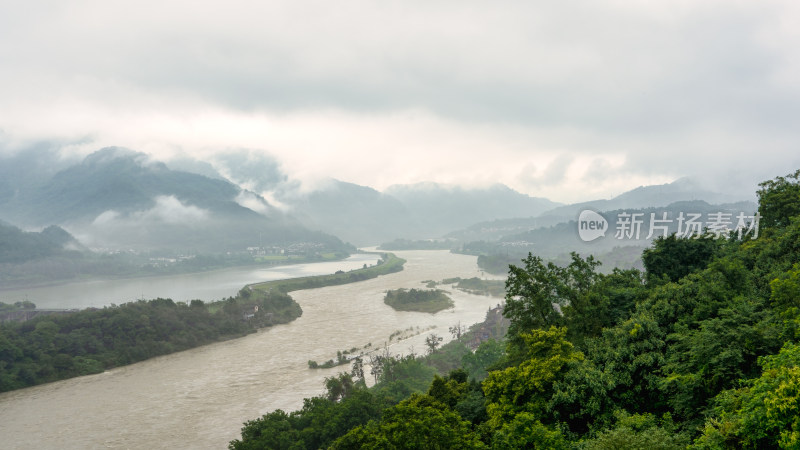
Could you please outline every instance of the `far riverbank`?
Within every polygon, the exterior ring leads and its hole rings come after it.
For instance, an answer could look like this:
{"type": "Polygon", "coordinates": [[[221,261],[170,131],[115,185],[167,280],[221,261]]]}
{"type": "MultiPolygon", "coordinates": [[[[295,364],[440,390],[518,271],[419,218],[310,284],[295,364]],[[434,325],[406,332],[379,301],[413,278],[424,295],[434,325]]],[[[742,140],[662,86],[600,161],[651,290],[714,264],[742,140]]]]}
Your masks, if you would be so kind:
{"type": "Polygon", "coordinates": [[[380,254],[366,253],[357,253],[343,260],[264,267],[260,266],[252,266],[221,269],[207,272],[173,275],[107,280],[90,280],[50,286],[4,290],[0,291],[0,301],[10,304],[20,301],[31,301],[40,308],[82,308],[93,307],[100,308],[114,304],[120,304],[145,298],[170,298],[177,302],[188,302],[194,299],[210,302],[233,296],[244,286],[258,282],[311,276],[332,274],[339,270],[345,272],[376,264],[380,258],[380,254]]]}

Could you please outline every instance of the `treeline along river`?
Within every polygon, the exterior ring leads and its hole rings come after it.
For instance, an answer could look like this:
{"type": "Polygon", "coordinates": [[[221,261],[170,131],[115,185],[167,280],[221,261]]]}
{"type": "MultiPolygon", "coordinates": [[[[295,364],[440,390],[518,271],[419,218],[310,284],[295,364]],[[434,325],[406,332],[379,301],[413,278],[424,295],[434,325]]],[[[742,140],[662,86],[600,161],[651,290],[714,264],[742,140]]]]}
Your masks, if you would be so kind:
{"type": "MultiPolygon", "coordinates": [[[[448,339],[447,328],[457,323],[468,324],[481,321],[487,309],[497,303],[498,299],[452,291],[455,308],[434,314],[395,311],[383,302],[385,290],[424,287],[421,281],[460,277],[481,276],[475,257],[451,254],[446,251],[402,251],[395,254],[407,260],[404,271],[357,283],[293,292],[292,296],[302,307],[303,315],[292,323],[275,326],[247,336],[149,360],[102,373],[0,394],[0,439],[4,448],[224,448],[230,440],[238,437],[243,422],[275,409],[295,410],[301,406],[303,398],[321,394],[323,378],[348,368],[308,369],[308,360],[326,361],[340,350],[366,346],[380,347],[394,332],[411,328],[432,329],[392,345],[393,353],[424,352],[424,338],[432,331],[448,339]]],[[[308,264],[293,276],[314,275],[321,265],[334,265],[324,273],[360,267],[367,261],[355,260],[353,268],[334,263],[308,264]]],[[[243,280],[229,293],[214,297],[196,296],[210,300],[233,294],[245,284],[266,278],[243,280]]],[[[148,291],[143,295],[166,297],[170,294],[148,291]]],[[[72,303],[59,305],[65,307],[98,305],[72,303]]]]}
{"type": "Polygon", "coordinates": [[[297,264],[275,267],[244,267],[225,269],[199,273],[114,280],[98,280],[78,282],[60,285],[6,290],[0,290],[0,301],[10,304],[27,300],[36,304],[38,308],[75,308],[100,307],[128,302],[143,298],[170,298],[176,302],[197,299],[207,302],[219,300],[234,295],[244,286],[251,283],[334,273],[338,270],[347,271],[375,264],[381,257],[377,254],[360,253],[353,255],[342,261],[297,264]]]}

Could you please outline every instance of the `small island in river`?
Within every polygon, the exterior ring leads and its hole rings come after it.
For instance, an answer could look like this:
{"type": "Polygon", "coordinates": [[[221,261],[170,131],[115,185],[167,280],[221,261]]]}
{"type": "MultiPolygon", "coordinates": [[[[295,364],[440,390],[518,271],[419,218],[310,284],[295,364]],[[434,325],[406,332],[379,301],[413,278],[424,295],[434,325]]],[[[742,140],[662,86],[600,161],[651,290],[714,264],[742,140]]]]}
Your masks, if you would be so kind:
{"type": "Polygon", "coordinates": [[[37,310],[31,301],[8,305],[0,302],[0,392],[8,391],[77,376],[99,373],[109,369],[223,340],[240,337],[262,328],[291,322],[302,314],[301,306],[287,293],[293,291],[356,282],[403,270],[405,260],[387,252],[376,265],[334,274],[279,280],[245,286],[236,296],[209,303],[198,300],[179,303],[167,298],[135,301],[109,307],[78,310],[37,310]]]}
{"type": "Polygon", "coordinates": [[[384,299],[384,303],[399,311],[410,311],[434,313],[451,308],[455,305],[445,291],[438,289],[432,289],[428,290],[422,289],[404,289],[388,290],[384,299]]]}

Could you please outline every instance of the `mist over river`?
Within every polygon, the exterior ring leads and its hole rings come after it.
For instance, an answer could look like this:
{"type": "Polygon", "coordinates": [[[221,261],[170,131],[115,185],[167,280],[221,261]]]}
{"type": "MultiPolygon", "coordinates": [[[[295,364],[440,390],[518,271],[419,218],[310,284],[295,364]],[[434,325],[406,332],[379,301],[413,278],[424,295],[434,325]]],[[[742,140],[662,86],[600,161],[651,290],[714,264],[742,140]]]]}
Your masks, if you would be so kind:
{"type": "MultiPolygon", "coordinates": [[[[390,346],[393,353],[423,352],[425,336],[433,332],[449,340],[448,327],[458,323],[471,324],[482,320],[488,308],[497,304],[500,299],[450,291],[456,308],[433,314],[395,311],[382,302],[387,289],[423,287],[422,280],[440,281],[445,278],[483,276],[474,256],[458,255],[443,251],[399,251],[394,253],[407,260],[403,271],[356,283],[290,293],[303,308],[303,315],[292,323],[272,327],[245,337],[156,358],[103,373],[0,394],[0,445],[4,448],[37,449],[48,448],[225,448],[230,440],[238,437],[243,422],[278,408],[289,411],[300,408],[303,398],[321,394],[323,378],[347,370],[347,366],[324,370],[308,368],[308,360],[324,361],[335,357],[337,351],[372,343],[374,347],[382,346],[392,332],[413,327],[436,328],[390,346]]],[[[260,280],[252,279],[239,284],[234,291],[217,297],[231,295],[245,284],[260,280]]],[[[170,294],[147,291],[144,298],[170,294]]]]}
{"type": "Polygon", "coordinates": [[[297,264],[273,267],[257,266],[239,267],[196,273],[111,280],[97,280],[76,282],[51,286],[0,290],[0,301],[11,304],[18,301],[28,300],[36,304],[38,308],[75,308],[100,307],[134,301],[138,299],[170,298],[177,302],[198,299],[209,302],[233,296],[247,284],[258,282],[317,275],[331,274],[339,270],[347,271],[360,268],[365,264],[373,265],[380,259],[378,254],[359,253],[340,261],[297,264]]]}

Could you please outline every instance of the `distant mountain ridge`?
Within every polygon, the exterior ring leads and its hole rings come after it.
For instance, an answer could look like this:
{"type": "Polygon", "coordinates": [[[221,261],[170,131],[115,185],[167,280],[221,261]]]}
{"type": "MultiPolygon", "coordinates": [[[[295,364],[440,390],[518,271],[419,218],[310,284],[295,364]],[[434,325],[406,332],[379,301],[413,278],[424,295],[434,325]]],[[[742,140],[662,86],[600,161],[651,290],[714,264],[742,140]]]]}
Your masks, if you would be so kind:
{"type": "Polygon", "coordinates": [[[532,217],[521,216],[505,219],[498,219],[474,223],[467,227],[447,233],[442,237],[464,241],[485,240],[496,240],[509,235],[523,233],[533,229],[552,226],[562,223],[576,220],[581,211],[588,209],[596,211],[611,211],[629,209],[644,209],[656,207],[666,207],[682,202],[698,201],[713,205],[719,205],[723,207],[741,207],[751,209],[755,199],[742,199],[732,195],[718,193],[704,188],[698,183],[689,178],[681,178],[671,183],[648,186],[641,186],[609,199],[600,199],[559,206],[532,217]]]}
{"type": "Polygon", "coordinates": [[[80,163],[57,173],[39,188],[19,194],[11,208],[18,211],[15,221],[29,226],[41,226],[53,223],[85,222],[111,210],[124,214],[154,207],[158,196],[173,196],[184,203],[230,215],[252,216],[252,211],[237,204],[234,199],[241,192],[240,188],[226,181],[186,172],[172,171],[163,163],[149,161],[147,155],[118,147],[108,147],[91,154],[80,163]]]}
{"type": "Polygon", "coordinates": [[[420,232],[422,228],[405,205],[395,198],[368,187],[336,180],[330,180],[325,187],[301,196],[280,199],[291,205],[290,213],[310,229],[324,230],[337,236],[346,241],[359,245],[375,245],[390,237],[420,232]]]}
{"type": "Polygon", "coordinates": [[[641,208],[666,206],[676,202],[700,200],[712,204],[722,204],[733,203],[745,200],[751,200],[709,190],[693,179],[685,177],[673,182],[659,185],[641,186],[625,192],[608,200],[602,199],[576,203],[559,207],[543,212],[539,217],[543,219],[550,217],[562,220],[574,219],[584,209],[592,209],[602,211],[607,211],[630,208],[641,208]]]}
{"type": "MultiPolygon", "coordinates": [[[[757,203],[747,201],[714,205],[701,200],[676,202],[663,207],[629,208],[598,212],[607,222],[607,229],[604,235],[595,240],[585,242],[581,239],[576,218],[551,225],[525,229],[507,226],[504,233],[497,232],[504,227],[487,228],[480,224],[450,235],[457,235],[462,242],[459,252],[474,255],[501,257],[501,262],[517,263],[529,253],[561,263],[569,262],[569,252],[574,251],[585,256],[590,254],[611,260],[605,270],[612,270],[614,262],[622,268],[641,267],[640,255],[642,250],[650,244],[652,240],[665,235],[665,231],[659,227],[667,226],[666,235],[678,232],[678,217],[682,212],[687,219],[690,214],[699,214],[700,229],[698,233],[706,233],[704,228],[714,213],[727,214],[728,230],[735,230],[739,215],[752,216],[756,213],[757,203]],[[636,226],[624,224],[626,220],[632,223],[631,214],[637,214],[636,226]],[[655,219],[651,235],[651,218],[655,219]]],[[[509,225],[523,225],[523,223],[512,221],[497,221],[509,225]]],[[[686,233],[685,225],[681,232],[686,233]]],[[[746,219],[747,226],[751,219],[746,219]]]]}
{"type": "Polygon", "coordinates": [[[396,198],[406,206],[412,214],[426,226],[430,234],[417,237],[438,237],[446,233],[470,224],[487,220],[537,216],[543,212],[561,205],[560,204],[543,198],[532,197],[518,192],[502,184],[495,184],[486,188],[465,188],[457,186],[448,186],[435,183],[420,183],[411,185],[394,185],[386,189],[386,193],[396,198]]]}
{"type": "Polygon", "coordinates": [[[447,237],[464,241],[496,238],[574,220],[583,208],[603,211],[668,205],[677,201],[702,200],[712,203],[729,203],[738,199],[708,190],[688,178],[662,185],[639,187],[615,197],[567,205],[520,193],[500,183],[479,189],[430,183],[391,186],[382,193],[370,187],[333,179],[310,192],[301,191],[299,181],[288,179],[275,159],[240,150],[216,162],[222,166],[187,159],[174,162],[173,167],[186,167],[193,172],[174,170],[144,154],[117,146],[101,149],[78,162],[62,160],[52,168],[45,163],[55,155],[46,148],[0,161],[0,219],[27,229],[38,229],[53,224],[61,225],[82,241],[91,240],[94,245],[167,246],[186,248],[223,250],[260,245],[275,240],[320,240],[338,245],[330,233],[358,246],[376,245],[399,238],[414,240],[447,237]],[[225,178],[219,173],[227,173],[253,189],[267,189],[263,196],[225,178]]]}
{"type": "Polygon", "coordinates": [[[25,228],[39,228],[53,224],[62,225],[83,241],[90,240],[94,246],[145,248],[180,248],[196,251],[219,251],[242,250],[249,246],[291,241],[313,241],[340,248],[344,245],[335,237],[306,229],[295,220],[274,208],[261,197],[225,180],[192,173],[172,170],[162,163],[153,161],[145,154],[118,147],[108,147],[91,154],[78,164],[67,167],[33,185],[25,186],[0,199],[2,219],[25,228]],[[259,212],[247,207],[243,203],[255,205],[259,212]]]}
{"type": "Polygon", "coordinates": [[[358,245],[375,245],[398,238],[413,239],[435,238],[471,223],[498,217],[514,217],[520,214],[535,215],[559,205],[546,199],[533,198],[515,191],[504,185],[498,184],[485,188],[467,188],[430,183],[391,186],[383,192],[367,187],[333,179],[315,191],[299,196],[280,198],[283,202],[291,206],[290,213],[308,227],[332,233],[358,245]]]}

